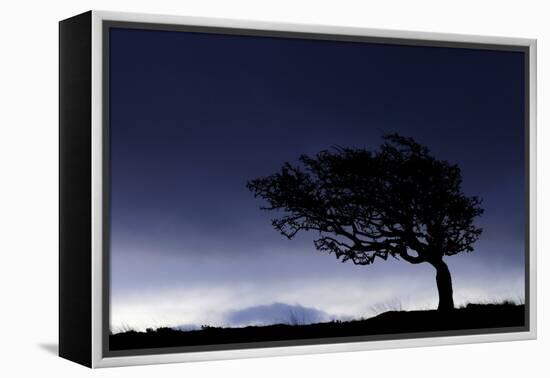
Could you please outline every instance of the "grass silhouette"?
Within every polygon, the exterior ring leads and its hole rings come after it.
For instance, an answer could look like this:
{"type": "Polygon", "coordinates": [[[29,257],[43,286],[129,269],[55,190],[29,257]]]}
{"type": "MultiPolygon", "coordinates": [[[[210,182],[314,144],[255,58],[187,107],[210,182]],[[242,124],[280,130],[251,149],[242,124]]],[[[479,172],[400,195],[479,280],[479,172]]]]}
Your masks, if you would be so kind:
{"type": "Polygon", "coordinates": [[[109,350],[123,350],[225,344],[310,339],[419,333],[464,330],[475,330],[497,328],[516,328],[525,326],[525,305],[507,301],[502,303],[476,304],[469,304],[448,312],[432,310],[416,311],[388,311],[367,319],[344,321],[335,321],[303,325],[279,324],[263,326],[251,326],[240,328],[229,328],[205,326],[198,330],[184,331],[166,327],[154,329],[149,328],[144,332],[129,330],[109,335],[109,350]]]}

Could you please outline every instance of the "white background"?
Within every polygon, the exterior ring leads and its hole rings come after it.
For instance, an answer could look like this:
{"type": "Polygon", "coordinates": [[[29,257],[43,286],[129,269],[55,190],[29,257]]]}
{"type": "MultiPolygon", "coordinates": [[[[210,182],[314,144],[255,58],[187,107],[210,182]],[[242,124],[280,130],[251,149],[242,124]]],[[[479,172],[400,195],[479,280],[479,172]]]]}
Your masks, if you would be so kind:
{"type": "Polygon", "coordinates": [[[541,377],[550,375],[550,352],[547,290],[550,280],[544,252],[548,242],[548,230],[544,230],[543,215],[548,213],[548,203],[542,198],[548,183],[549,135],[546,125],[549,79],[545,71],[549,58],[545,43],[550,40],[550,11],[544,1],[422,0],[350,1],[346,0],[320,1],[293,0],[171,1],[166,0],[90,1],[20,1],[4,1],[0,6],[2,18],[0,37],[0,175],[0,304],[0,375],[10,377],[43,375],[77,377],[94,375],[104,377],[127,376],[189,377],[198,376],[251,377],[286,377],[301,376],[324,377],[384,376],[461,377],[469,376],[514,377],[541,377]],[[539,138],[539,224],[538,266],[539,340],[531,341],[301,356],[108,369],[92,371],[56,357],[57,331],[58,165],[58,87],[58,21],[90,9],[113,10],[335,25],[437,32],[479,34],[538,38],[539,58],[538,122],[539,138]]]}

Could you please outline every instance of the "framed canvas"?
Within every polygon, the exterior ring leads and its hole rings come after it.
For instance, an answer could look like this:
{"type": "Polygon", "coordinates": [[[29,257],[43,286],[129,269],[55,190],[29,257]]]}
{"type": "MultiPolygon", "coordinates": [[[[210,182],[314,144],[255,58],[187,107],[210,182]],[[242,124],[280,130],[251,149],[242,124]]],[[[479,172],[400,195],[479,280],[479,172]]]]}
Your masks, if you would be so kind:
{"type": "Polygon", "coordinates": [[[88,367],[98,367],[525,339],[536,338],[536,41],[529,39],[414,32],[91,11],[60,22],[60,185],[59,354],[88,367]]]}

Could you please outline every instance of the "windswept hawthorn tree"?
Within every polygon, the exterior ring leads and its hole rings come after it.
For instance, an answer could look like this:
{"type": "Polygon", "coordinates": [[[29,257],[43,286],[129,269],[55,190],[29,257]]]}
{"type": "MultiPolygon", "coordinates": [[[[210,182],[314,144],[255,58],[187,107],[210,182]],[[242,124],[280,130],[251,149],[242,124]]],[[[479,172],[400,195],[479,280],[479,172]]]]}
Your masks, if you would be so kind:
{"type": "Polygon", "coordinates": [[[454,309],[452,279],[443,257],[473,251],[473,245],[483,230],[474,225],[474,219],[483,213],[480,198],[463,195],[461,188],[462,176],[458,166],[433,157],[427,148],[417,143],[413,139],[392,134],[384,136],[384,142],[378,151],[355,148],[338,148],[319,152],[315,157],[301,156],[296,166],[286,162],[278,173],[249,181],[246,186],[257,197],[263,198],[268,204],[261,209],[273,211],[278,215],[272,222],[273,227],[291,240],[299,231],[315,231],[319,236],[314,242],[316,249],[332,253],[344,262],[349,260],[358,265],[369,265],[378,259],[387,260],[389,256],[412,264],[429,263],[435,268],[439,301],[438,310],[445,311],[454,309]]]}

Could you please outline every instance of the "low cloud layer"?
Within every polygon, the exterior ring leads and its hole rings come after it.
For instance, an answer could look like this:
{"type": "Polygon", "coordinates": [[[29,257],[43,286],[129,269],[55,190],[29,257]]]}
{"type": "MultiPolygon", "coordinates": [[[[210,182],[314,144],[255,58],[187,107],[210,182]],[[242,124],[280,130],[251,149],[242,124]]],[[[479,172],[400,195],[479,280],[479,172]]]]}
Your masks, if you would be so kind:
{"type": "MultiPolygon", "coordinates": [[[[374,273],[371,278],[366,268],[359,274],[333,278],[311,277],[306,276],[286,281],[275,280],[201,283],[195,286],[151,287],[114,296],[111,305],[111,328],[113,332],[129,328],[140,330],[150,327],[180,327],[184,329],[195,329],[205,325],[226,327],[231,326],[259,325],[279,323],[330,321],[334,319],[347,320],[354,318],[367,318],[389,310],[415,310],[432,309],[437,306],[437,293],[433,269],[409,268],[400,276],[387,274],[386,279],[374,273]]],[[[524,283],[521,271],[493,274],[488,278],[484,273],[491,267],[477,267],[479,269],[467,271],[454,268],[454,298],[457,306],[472,302],[498,301],[511,299],[519,302],[523,301],[524,283]]]]}

